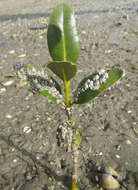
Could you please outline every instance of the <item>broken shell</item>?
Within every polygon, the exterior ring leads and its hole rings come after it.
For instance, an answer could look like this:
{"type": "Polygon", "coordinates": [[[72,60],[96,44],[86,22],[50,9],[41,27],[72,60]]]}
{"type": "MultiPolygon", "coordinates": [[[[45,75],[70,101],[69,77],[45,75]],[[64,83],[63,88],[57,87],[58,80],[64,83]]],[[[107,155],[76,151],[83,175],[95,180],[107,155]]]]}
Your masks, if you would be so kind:
{"type": "Polygon", "coordinates": [[[120,186],[119,182],[111,175],[109,174],[103,174],[101,182],[101,186],[105,189],[110,190],[118,189],[120,186]]]}
{"type": "Polygon", "coordinates": [[[114,169],[110,166],[105,166],[104,171],[104,173],[109,174],[118,178],[119,178],[119,175],[116,170],[115,172],[115,169],[114,169]]]}

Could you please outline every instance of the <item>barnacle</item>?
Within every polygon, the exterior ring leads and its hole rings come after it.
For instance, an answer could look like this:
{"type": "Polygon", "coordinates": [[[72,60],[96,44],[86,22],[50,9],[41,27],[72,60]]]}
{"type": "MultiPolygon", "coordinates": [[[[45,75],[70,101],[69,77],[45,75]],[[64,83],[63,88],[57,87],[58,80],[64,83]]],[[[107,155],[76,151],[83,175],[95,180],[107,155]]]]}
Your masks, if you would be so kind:
{"type": "Polygon", "coordinates": [[[61,99],[63,98],[56,82],[53,78],[48,76],[46,72],[45,72],[43,68],[37,66],[33,66],[29,64],[16,64],[15,66],[14,64],[14,69],[18,78],[23,81],[25,81],[29,84],[30,90],[34,93],[36,93],[46,91],[54,97],[56,97],[58,103],[59,101],[59,103],[64,100],[61,99]]]}
{"type": "Polygon", "coordinates": [[[77,89],[76,94],[76,98],[78,98],[78,97],[81,93],[86,91],[87,90],[97,90],[99,89],[101,84],[105,83],[109,76],[107,71],[102,69],[103,70],[100,70],[93,74],[93,76],[91,80],[90,78],[86,80],[83,86],[77,89]]]}
{"type": "Polygon", "coordinates": [[[60,124],[57,129],[57,133],[56,135],[57,141],[57,145],[66,149],[66,151],[70,152],[71,150],[72,145],[73,133],[72,129],[69,124],[68,122],[63,122],[65,123],[60,124]]]}

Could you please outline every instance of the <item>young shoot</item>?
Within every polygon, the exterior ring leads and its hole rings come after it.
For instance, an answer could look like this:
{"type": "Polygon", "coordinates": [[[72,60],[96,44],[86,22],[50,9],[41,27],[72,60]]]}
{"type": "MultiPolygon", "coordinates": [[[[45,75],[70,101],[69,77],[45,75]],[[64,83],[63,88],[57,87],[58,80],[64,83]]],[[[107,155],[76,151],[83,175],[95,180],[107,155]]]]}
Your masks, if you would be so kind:
{"type": "Polygon", "coordinates": [[[107,70],[103,69],[96,72],[83,79],[78,85],[72,99],[71,98],[70,85],[71,87],[71,79],[74,78],[77,73],[77,61],[79,57],[80,51],[79,43],[79,39],[77,31],[76,23],[73,11],[67,4],[61,3],[54,8],[49,20],[47,35],[47,41],[50,55],[52,59],[50,63],[47,64],[47,67],[60,79],[61,83],[60,85],[45,69],[40,67],[27,64],[19,64],[14,67],[17,75],[20,79],[25,81],[30,86],[30,90],[34,93],[42,95],[48,98],[48,100],[53,102],[62,103],[61,105],[65,107],[66,112],[67,116],[67,121],[59,124],[57,127],[57,133],[56,135],[57,145],[61,147],[66,151],[70,152],[72,156],[72,166],[73,164],[72,173],[71,190],[79,190],[78,183],[77,185],[78,180],[79,154],[79,149],[82,139],[81,133],[79,128],[72,114],[73,106],[79,104],[83,104],[88,102],[92,100],[114,84],[119,80],[120,80],[123,74],[123,71],[119,69],[113,69],[107,70]]]}

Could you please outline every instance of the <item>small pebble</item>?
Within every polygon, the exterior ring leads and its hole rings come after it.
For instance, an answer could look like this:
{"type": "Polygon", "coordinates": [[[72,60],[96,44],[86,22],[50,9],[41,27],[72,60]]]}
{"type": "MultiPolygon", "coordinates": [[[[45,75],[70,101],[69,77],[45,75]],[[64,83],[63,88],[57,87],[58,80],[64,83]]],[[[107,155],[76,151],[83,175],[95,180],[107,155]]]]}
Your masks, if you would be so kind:
{"type": "Polygon", "coordinates": [[[26,54],[22,54],[17,57],[22,58],[26,56],[26,54]]]}
{"type": "Polygon", "coordinates": [[[101,152],[99,152],[99,156],[102,156],[104,154],[101,152]]]}
{"type": "Polygon", "coordinates": [[[11,86],[9,85],[13,84],[13,82],[15,81],[12,80],[8,81],[2,84],[5,86],[11,86]]]}
{"type": "Polygon", "coordinates": [[[95,179],[98,183],[99,179],[98,176],[95,176],[95,179]]]}
{"type": "Polygon", "coordinates": [[[29,96],[25,97],[25,100],[28,101],[29,100],[29,96]]]}
{"type": "Polygon", "coordinates": [[[133,143],[129,140],[126,140],[126,144],[129,145],[133,143]]]}
{"type": "Polygon", "coordinates": [[[23,128],[23,132],[28,134],[29,133],[31,132],[31,128],[27,126],[23,128]]]}
{"type": "Polygon", "coordinates": [[[14,152],[15,150],[15,148],[12,148],[11,151],[14,152]]]}
{"type": "Polygon", "coordinates": [[[119,160],[120,156],[116,154],[116,156],[115,154],[116,158],[118,158],[119,160]]]}
{"type": "Polygon", "coordinates": [[[0,90],[0,94],[6,91],[6,88],[1,88],[0,90]]]}
{"type": "Polygon", "coordinates": [[[49,117],[48,116],[47,121],[51,121],[53,119],[49,117]]]}
{"type": "Polygon", "coordinates": [[[82,31],[82,34],[86,34],[86,31],[82,31]]]}
{"type": "Polygon", "coordinates": [[[6,118],[11,119],[12,117],[12,115],[8,114],[7,113],[6,118]]]}
{"type": "Polygon", "coordinates": [[[102,156],[104,154],[101,152],[97,152],[93,155],[98,156],[102,156]]]}
{"type": "Polygon", "coordinates": [[[14,159],[13,162],[16,163],[17,161],[17,159],[14,159]]]}
{"type": "Polygon", "coordinates": [[[14,54],[15,52],[15,50],[11,50],[10,52],[9,50],[9,54],[14,54]]]}
{"type": "Polygon", "coordinates": [[[31,106],[27,105],[26,108],[29,109],[30,107],[31,106]]]}
{"type": "Polygon", "coordinates": [[[40,160],[40,157],[38,156],[35,158],[38,160],[40,160]]]}
{"type": "Polygon", "coordinates": [[[121,145],[117,145],[116,148],[119,152],[121,149],[121,145]]]}
{"type": "Polygon", "coordinates": [[[110,54],[112,51],[113,50],[105,50],[105,54],[110,54]]]}
{"type": "Polygon", "coordinates": [[[130,110],[128,110],[128,113],[132,113],[132,111],[130,110]]]}
{"type": "Polygon", "coordinates": [[[30,180],[34,177],[30,175],[32,174],[28,174],[26,177],[27,180],[30,180]]]}

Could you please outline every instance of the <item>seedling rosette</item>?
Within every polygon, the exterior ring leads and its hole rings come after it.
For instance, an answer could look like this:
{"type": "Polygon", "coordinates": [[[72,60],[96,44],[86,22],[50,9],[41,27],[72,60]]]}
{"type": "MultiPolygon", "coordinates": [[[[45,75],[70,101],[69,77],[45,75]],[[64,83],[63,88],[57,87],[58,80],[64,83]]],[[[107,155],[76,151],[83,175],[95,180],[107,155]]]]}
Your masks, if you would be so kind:
{"type": "Polygon", "coordinates": [[[75,121],[72,111],[74,104],[83,104],[88,102],[92,100],[98,96],[113,85],[120,80],[123,75],[123,71],[120,69],[111,69],[105,70],[103,69],[96,72],[83,79],[79,84],[74,94],[73,99],[71,99],[70,93],[70,89],[71,81],[77,73],[77,65],[76,63],[79,57],[80,52],[79,41],[75,19],[73,11],[69,6],[64,3],[61,3],[55,7],[50,17],[47,34],[47,39],[49,52],[53,61],[47,64],[47,68],[46,70],[37,66],[33,66],[29,64],[20,64],[15,66],[16,73],[19,78],[27,82],[34,93],[40,94],[46,97],[53,102],[64,102],[64,104],[67,116],[67,121],[62,123],[58,126],[56,135],[57,141],[58,146],[60,146],[72,153],[73,162],[71,190],[79,190],[77,183],[78,177],[77,171],[78,167],[78,163],[79,149],[82,140],[81,131],[75,121]],[[52,76],[47,73],[49,68],[63,83],[63,91],[61,86],[52,76]]]}

